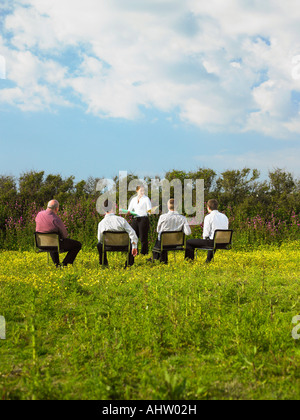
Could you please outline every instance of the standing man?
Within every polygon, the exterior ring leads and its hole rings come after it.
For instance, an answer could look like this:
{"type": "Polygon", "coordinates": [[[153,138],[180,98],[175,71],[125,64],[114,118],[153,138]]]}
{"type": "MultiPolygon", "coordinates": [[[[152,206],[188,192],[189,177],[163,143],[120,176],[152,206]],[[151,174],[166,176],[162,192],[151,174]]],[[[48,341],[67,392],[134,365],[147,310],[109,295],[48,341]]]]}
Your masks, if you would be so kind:
{"type": "MultiPolygon", "coordinates": [[[[78,253],[81,249],[81,243],[75,240],[69,239],[67,231],[62,221],[58,215],[59,208],[59,204],[57,200],[51,200],[48,204],[46,210],[39,212],[35,219],[36,223],[36,232],[45,233],[58,233],[60,236],[60,248],[62,252],[67,252],[67,254],[63,261],[62,265],[66,266],[73,263],[78,253]]],[[[59,255],[57,251],[51,251],[50,254],[53,261],[56,266],[60,266],[59,255]]]]}
{"type": "Polygon", "coordinates": [[[147,255],[149,250],[148,247],[148,234],[150,225],[149,220],[149,212],[151,211],[152,207],[150,199],[145,195],[144,187],[140,186],[136,187],[137,196],[133,197],[129,205],[128,212],[128,216],[132,210],[138,215],[134,217],[131,227],[133,228],[141,242],[141,255],[147,255]]]}
{"type": "MultiPolygon", "coordinates": [[[[214,199],[210,199],[207,204],[207,209],[209,214],[205,217],[204,221],[203,232],[203,239],[191,239],[187,241],[186,245],[186,249],[185,258],[194,260],[194,252],[196,248],[202,248],[213,247],[214,241],[213,243],[214,234],[215,230],[220,229],[228,229],[229,222],[226,215],[218,211],[218,201],[214,199]]],[[[213,259],[214,253],[213,251],[208,251],[207,256],[206,262],[209,263],[213,259]]]]}
{"type": "MultiPolygon", "coordinates": [[[[137,249],[138,239],[136,233],[124,218],[115,215],[113,211],[113,203],[108,200],[104,201],[104,206],[106,209],[106,214],[104,218],[98,225],[98,242],[97,247],[99,255],[99,264],[102,265],[103,239],[103,233],[106,231],[114,231],[119,232],[126,231],[129,235],[131,242],[131,247],[129,257],[129,266],[132,266],[134,263],[134,258],[137,254],[137,249]]],[[[104,265],[108,267],[108,262],[106,253],[105,251],[104,260],[104,265]]],[[[120,247],[115,250],[124,251],[124,247],[120,247]]],[[[125,266],[127,268],[127,261],[125,266]]]]}
{"type": "MultiPolygon", "coordinates": [[[[187,220],[185,216],[179,214],[175,209],[175,203],[173,198],[168,201],[168,209],[169,209],[168,213],[161,215],[159,219],[157,227],[158,237],[157,241],[155,245],[156,248],[160,248],[161,244],[161,233],[169,231],[183,231],[187,236],[191,234],[191,230],[187,220]]],[[[156,260],[160,259],[161,262],[168,263],[168,251],[164,251],[160,254],[156,252],[153,252],[153,259],[156,260]]]]}

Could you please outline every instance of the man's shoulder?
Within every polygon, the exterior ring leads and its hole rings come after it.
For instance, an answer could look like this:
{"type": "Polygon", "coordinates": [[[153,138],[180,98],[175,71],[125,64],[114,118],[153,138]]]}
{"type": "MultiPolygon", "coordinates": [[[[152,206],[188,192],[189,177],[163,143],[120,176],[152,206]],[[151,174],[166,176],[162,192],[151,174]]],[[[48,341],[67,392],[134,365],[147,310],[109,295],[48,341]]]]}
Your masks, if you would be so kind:
{"type": "Polygon", "coordinates": [[[215,211],[211,213],[207,216],[210,216],[213,221],[216,218],[220,220],[228,220],[228,217],[223,213],[217,210],[218,211],[215,211]]]}
{"type": "Polygon", "coordinates": [[[104,217],[99,223],[100,224],[106,224],[113,221],[119,221],[121,223],[127,223],[126,219],[125,219],[122,217],[114,214],[110,214],[108,217],[104,217]]]}
{"type": "Polygon", "coordinates": [[[159,218],[159,222],[161,222],[167,219],[168,219],[169,215],[169,213],[163,213],[165,214],[161,214],[159,218]]]}
{"type": "Polygon", "coordinates": [[[175,220],[185,221],[187,220],[185,216],[176,212],[172,213],[166,213],[160,216],[159,221],[161,222],[165,220],[171,219],[172,217],[173,221],[175,217],[177,219],[175,220]]]}
{"type": "Polygon", "coordinates": [[[178,213],[175,213],[175,214],[178,218],[185,219],[186,219],[186,216],[178,213]]]}
{"type": "Polygon", "coordinates": [[[47,213],[47,211],[45,210],[40,210],[37,214],[37,216],[43,214],[47,213]]]}
{"type": "Polygon", "coordinates": [[[137,202],[137,195],[134,195],[130,198],[129,203],[136,202],[137,202]]]}
{"type": "Polygon", "coordinates": [[[59,217],[57,216],[53,213],[46,210],[42,210],[37,214],[36,219],[39,218],[44,218],[46,217],[50,219],[51,217],[51,219],[56,218],[53,216],[56,216],[57,219],[59,217]]]}

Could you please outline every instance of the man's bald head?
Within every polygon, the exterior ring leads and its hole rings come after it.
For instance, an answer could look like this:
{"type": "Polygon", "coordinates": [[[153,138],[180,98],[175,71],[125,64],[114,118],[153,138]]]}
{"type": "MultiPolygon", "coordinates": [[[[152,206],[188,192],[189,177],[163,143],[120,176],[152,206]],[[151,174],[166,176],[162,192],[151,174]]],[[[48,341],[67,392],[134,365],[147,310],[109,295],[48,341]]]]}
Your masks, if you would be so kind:
{"type": "Polygon", "coordinates": [[[54,211],[58,211],[59,206],[59,202],[56,200],[50,200],[48,203],[47,208],[48,208],[54,211]]]}

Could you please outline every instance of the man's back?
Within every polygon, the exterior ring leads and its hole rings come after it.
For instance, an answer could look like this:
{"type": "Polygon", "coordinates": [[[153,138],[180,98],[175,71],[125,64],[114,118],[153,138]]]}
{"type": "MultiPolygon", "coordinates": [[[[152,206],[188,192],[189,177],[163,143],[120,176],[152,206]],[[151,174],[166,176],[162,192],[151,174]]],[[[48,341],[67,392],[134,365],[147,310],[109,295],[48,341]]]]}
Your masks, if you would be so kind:
{"type": "Polygon", "coordinates": [[[50,209],[49,209],[39,212],[35,219],[36,223],[36,231],[41,233],[54,232],[60,233],[60,234],[62,238],[66,238],[68,236],[67,231],[63,223],[59,217],[50,209]]]}
{"type": "Polygon", "coordinates": [[[189,235],[191,234],[191,230],[189,225],[185,216],[181,215],[175,211],[169,211],[169,212],[160,216],[157,227],[157,231],[160,235],[161,232],[170,231],[184,231],[185,235],[189,235]]]}
{"type": "Polygon", "coordinates": [[[221,213],[217,210],[215,210],[206,216],[204,221],[203,236],[204,239],[207,238],[213,239],[215,230],[220,229],[228,229],[229,223],[227,216],[225,214],[221,213]]]}
{"type": "Polygon", "coordinates": [[[137,244],[138,240],[137,236],[132,228],[125,219],[112,213],[113,214],[107,214],[99,224],[98,227],[98,241],[102,243],[103,233],[103,232],[108,231],[125,231],[129,234],[131,241],[131,242],[135,242],[137,244]]]}
{"type": "MultiPolygon", "coordinates": [[[[63,267],[73,263],[78,253],[81,249],[81,242],[68,238],[68,234],[66,229],[62,221],[57,214],[59,210],[59,205],[58,201],[53,199],[49,202],[46,210],[39,212],[35,219],[36,223],[36,231],[43,233],[59,233],[60,237],[60,252],[67,252],[67,254],[63,261],[63,267]]],[[[56,266],[60,266],[59,255],[58,251],[50,251],[51,258],[56,266]]]]}

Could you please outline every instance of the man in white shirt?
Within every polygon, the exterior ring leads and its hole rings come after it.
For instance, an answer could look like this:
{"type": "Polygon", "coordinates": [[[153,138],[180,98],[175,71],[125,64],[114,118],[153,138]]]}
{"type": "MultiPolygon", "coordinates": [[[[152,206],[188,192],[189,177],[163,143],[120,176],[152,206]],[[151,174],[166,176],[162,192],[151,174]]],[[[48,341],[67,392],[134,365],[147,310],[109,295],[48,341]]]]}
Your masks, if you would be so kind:
{"type": "MultiPolygon", "coordinates": [[[[228,229],[229,224],[228,219],[226,215],[218,211],[218,202],[214,199],[210,199],[207,204],[207,209],[209,214],[205,217],[204,221],[203,232],[203,239],[191,239],[187,241],[186,246],[186,250],[185,257],[189,259],[194,259],[194,252],[196,248],[205,248],[213,246],[213,239],[215,230],[220,229],[228,229]]],[[[207,256],[206,262],[208,263],[212,260],[214,255],[213,251],[208,251],[207,256]]]]}
{"type": "MultiPolygon", "coordinates": [[[[97,247],[99,254],[99,262],[101,266],[102,264],[103,236],[104,231],[114,231],[119,232],[126,231],[129,235],[131,242],[131,248],[129,256],[129,264],[131,267],[134,263],[134,258],[137,254],[137,250],[138,240],[136,233],[124,218],[117,216],[113,213],[113,204],[107,200],[104,202],[104,206],[107,210],[106,214],[104,218],[98,225],[98,242],[97,247]]],[[[104,258],[104,265],[108,267],[108,262],[106,252],[104,258]]],[[[118,251],[127,250],[124,247],[116,247],[116,250],[118,251]]],[[[125,266],[127,266],[127,261],[125,266]]]]}
{"type": "MultiPolygon", "coordinates": [[[[179,231],[183,231],[187,236],[191,234],[191,230],[187,220],[185,216],[181,215],[175,210],[174,203],[174,199],[170,199],[168,202],[168,209],[169,209],[168,213],[161,215],[158,222],[157,229],[158,235],[158,239],[154,247],[160,248],[161,244],[160,240],[162,232],[179,231]]],[[[164,251],[160,254],[156,252],[153,252],[153,259],[156,260],[160,259],[161,262],[168,263],[168,251],[164,251]]]]}
{"type": "Polygon", "coordinates": [[[137,196],[133,197],[129,204],[128,211],[128,215],[133,210],[137,215],[133,220],[131,225],[141,242],[141,255],[148,255],[148,236],[150,224],[149,221],[149,213],[152,207],[150,199],[145,195],[145,191],[142,186],[138,186],[136,190],[137,192],[137,196]]]}

